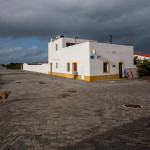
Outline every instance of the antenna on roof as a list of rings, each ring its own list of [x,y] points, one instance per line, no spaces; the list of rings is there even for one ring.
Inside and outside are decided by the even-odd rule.
[[[109,34],[109,43],[112,43],[112,36],[113,35]]]

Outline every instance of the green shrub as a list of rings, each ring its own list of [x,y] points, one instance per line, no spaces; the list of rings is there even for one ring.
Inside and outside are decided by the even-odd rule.
[[[21,63],[12,63],[5,65],[6,64],[2,64],[1,66],[6,67],[8,69],[21,69],[21,68],[23,64]]]
[[[142,60],[138,59],[136,62],[136,65],[138,69],[138,74],[139,72],[140,77],[145,76],[150,76],[150,60],[146,59]]]

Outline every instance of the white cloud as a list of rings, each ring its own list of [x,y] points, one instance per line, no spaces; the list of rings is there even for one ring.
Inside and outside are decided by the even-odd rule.
[[[8,63],[15,62],[13,63],[19,62],[17,63],[22,62],[44,62],[48,60],[48,56],[47,56],[48,54],[47,49],[41,49],[36,46],[28,47],[30,48],[25,49],[22,47],[14,47],[14,46],[3,43],[3,45],[1,42],[0,47],[0,64],[4,63]]]

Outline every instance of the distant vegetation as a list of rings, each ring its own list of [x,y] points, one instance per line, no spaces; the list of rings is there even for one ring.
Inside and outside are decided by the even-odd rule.
[[[9,64],[5,65],[7,64],[3,64],[0,66],[5,67],[8,69],[21,69],[21,68],[23,64],[21,63],[11,63]]]
[[[142,60],[138,59],[138,57],[135,57],[134,59],[134,63],[136,66],[138,70],[138,72],[140,76],[140,77],[145,76],[150,76],[150,60],[146,59]]]

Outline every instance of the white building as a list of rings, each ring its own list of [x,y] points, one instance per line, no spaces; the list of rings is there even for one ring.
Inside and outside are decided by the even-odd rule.
[[[138,56],[138,59],[144,60],[145,59],[149,59],[150,61],[150,53],[134,53],[134,56]]]
[[[61,36],[55,39],[51,39],[51,42],[48,43],[48,73],[53,75],[66,77],[69,78],[76,78],[81,80],[90,81],[109,79],[116,79],[124,77],[123,73],[125,68],[136,68],[133,64],[134,60],[133,50],[133,46],[119,45],[116,44],[102,43],[95,41],[81,39],[65,38]]]

